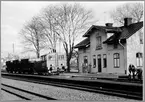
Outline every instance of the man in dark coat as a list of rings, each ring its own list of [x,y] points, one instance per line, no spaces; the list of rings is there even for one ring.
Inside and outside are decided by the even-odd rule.
[[[49,68],[51,74],[52,72],[52,63],[50,66],[50,70]]]

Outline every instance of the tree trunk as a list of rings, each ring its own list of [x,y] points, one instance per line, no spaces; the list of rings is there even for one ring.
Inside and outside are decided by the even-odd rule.
[[[40,54],[37,50],[36,55],[37,53],[37,58],[40,58]]]
[[[67,72],[70,72],[70,58],[67,58]]]
[[[80,72],[79,67],[79,57],[77,57],[77,66],[78,72]]]

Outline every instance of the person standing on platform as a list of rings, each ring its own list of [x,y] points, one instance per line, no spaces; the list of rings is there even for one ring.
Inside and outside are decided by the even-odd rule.
[[[49,68],[51,74],[52,72],[52,63],[50,66],[50,70]]]
[[[64,72],[66,71],[65,67],[62,63],[61,66],[61,67]]]

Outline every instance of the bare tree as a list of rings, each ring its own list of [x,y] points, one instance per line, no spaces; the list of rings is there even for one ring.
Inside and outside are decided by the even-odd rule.
[[[89,10],[84,9],[83,7],[78,4],[72,4],[74,5],[68,4],[61,4],[63,5],[58,5],[54,7],[51,7],[51,17],[50,17],[50,10],[48,10],[49,12],[46,12],[44,13],[49,15],[47,18],[52,18],[51,20],[48,20],[48,23],[52,25],[48,27],[50,28],[51,27],[54,29],[49,29],[51,33],[52,30],[53,32],[53,34],[57,35],[59,39],[60,39],[63,44],[64,49],[66,53],[67,63],[67,70],[69,73],[70,69],[70,62],[73,52],[74,48],[74,44],[77,38],[77,37],[81,36],[81,34],[85,32],[88,27],[89,24],[93,24],[92,23],[93,16],[91,11]]]
[[[55,7],[53,6],[46,6],[48,7],[44,8],[42,14],[41,12],[42,17],[41,15],[41,21],[43,25],[44,31],[45,43],[46,47],[52,51],[52,52],[56,52],[56,43],[58,39],[58,35],[56,33],[55,29],[55,25],[56,25],[54,21],[55,9]]]
[[[31,21],[27,23],[24,27],[20,32],[20,36],[21,36],[23,40],[22,43],[24,46],[24,52],[28,52],[31,51],[36,53],[38,59],[40,56],[40,49],[41,51],[44,47],[44,43],[43,45],[44,40],[43,37],[44,39],[43,34],[43,27],[39,17],[33,17]]]
[[[143,3],[127,3],[118,7],[114,10],[110,12],[110,15],[112,19],[113,19],[115,23],[118,23],[122,25],[124,24],[124,19],[125,17],[129,17],[132,18],[134,23],[137,22],[141,21],[143,18]]]
[[[139,22],[142,20],[143,20],[143,3],[127,3],[118,7],[110,13],[111,18],[115,21],[114,22],[119,24],[122,25],[124,24],[124,18],[129,17],[127,18],[132,18],[132,22],[134,23]],[[143,39],[143,34],[142,30],[139,30],[139,36],[142,43],[144,42],[142,41]]]

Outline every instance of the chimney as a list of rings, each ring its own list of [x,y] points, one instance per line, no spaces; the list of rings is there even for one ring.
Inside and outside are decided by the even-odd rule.
[[[130,26],[128,25],[132,24],[132,18],[124,18],[124,26]]]
[[[106,23],[106,25],[105,23],[106,27],[112,27],[113,23]]]

